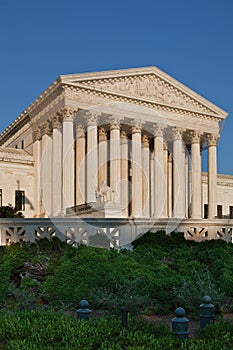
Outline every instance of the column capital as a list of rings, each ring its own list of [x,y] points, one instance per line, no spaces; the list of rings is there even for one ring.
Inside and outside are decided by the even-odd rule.
[[[51,136],[52,132],[51,123],[48,121],[47,121],[43,123],[40,128],[42,138],[45,135]]]
[[[106,141],[107,139],[107,132],[105,128],[103,127],[99,127],[98,132],[99,142]]]
[[[58,129],[60,130],[62,126],[62,121],[61,117],[59,113],[58,113],[52,118],[51,122],[53,130],[54,129]]]
[[[120,134],[120,138],[121,144],[129,142],[128,141],[128,136],[126,132],[127,131],[121,130]]]
[[[172,130],[172,140],[174,141],[178,140],[182,140],[183,138],[183,134],[186,130],[187,129],[177,127],[173,127]]]
[[[123,119],[119,117],[112,115],[114,116],[110,116],[109,118],[110,130],[115,130],[113,129],[119,130],[120,128],[120,124],[122,120]]]
[[[145,148],[149,148],[149,137],[147,135],[143,134],[142,137],[142,147]]]
[[[168,145],[167,141],[164,140],[163,143],[163,149],[164,151],[168,151]]]
[[[131,128],[132,134],[137,133],[141,133],[141,129],[144,124],[145,123],[140,120],[135,119],[131,121],[132,129]]]
[[[207,137],[208,148],[210,146],[216,146],[219,138],[220,136],[216,134],[208,134]]]
[[[76,139],[81,138],[85,138],[85,130],[83,125],[79,124],[77,124],[76,127]]]
[[[65,121],[73,121],[73,114],[78,110],[73,107],[70,107],[68,106],[63,108],[58,112],[59,113],[57,114],[62,116],[62,120]]]
[[[36,127],[38,128],[34,129],[32,134],[33,138],[33,143],[41,139],[41,131],[40,127]]]
[[[86,120],[87,126],[97,126],[98,120],[101,114],[100,112],[92,111],[87,111],[85,114],[86,118],[87,116]]]
[[[190,130],[190,134],[189,132],[191,139],[191,144],[198,143],[200,143],[202,133],[194,130],[192,130],[191,132]]]
[[[168,162],[172,162],[173,158],[172,159],[172,154],[169,153],[168,156]]]
[[[165,126],[158,124],[153,124],[153,127],[152,128],[154,137],[163,137],[165,129]]]

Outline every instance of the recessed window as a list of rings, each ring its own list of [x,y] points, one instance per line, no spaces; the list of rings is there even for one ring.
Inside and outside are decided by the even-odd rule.
[[[0,189],[0,207],[2,207],[2,189]]]
[[[16,190],[15,193],[15,208],[18,212],[19,210],[24,211],[25,209],[25,193],[24,191]]]
[[[229,215],[232,220],[233,218],[233,206],[229,206]]]
[[[24,140],[22,140],[21,143],[21,149],[24,149]]]
[[[207,219],[208,217],[208,204],[204,204],[204,219]]]
[[[222,205],[217,205],[217,216],[218,218],[222,218]]]

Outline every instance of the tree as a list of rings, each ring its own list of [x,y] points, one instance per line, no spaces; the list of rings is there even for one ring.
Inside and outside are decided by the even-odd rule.
[[[10,204],[6,205],[8,206],[4,206],[0,207],[0,218],[24,218],[24,216],[22,212],[18,211]]]

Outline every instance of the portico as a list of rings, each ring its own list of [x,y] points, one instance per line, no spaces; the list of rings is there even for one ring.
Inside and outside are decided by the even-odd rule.
[[[102,218],[106,217],[123,218],[152,219],[156,220],[173,218],[181,220],[185,219],[200,220],[204,215],[203,204],[208,204],[208,219],[214,219],[217,214],[217,155],[216,148],[219,137],[219,122],[226,118],[227,113],[155,67],[104,72],[66,75],[60,77],[36,100],[21,114],[11,126],[2,133],[0,140],[2,147],[14,147],[24,139],[25,150],[33,155],[35,163],[34,190],[34,218],[72,216],[85,217],[88,206],[88,217]],[[208,148],[208,203],[203,202],[202,175],[202,152],[203,148]],[[21,127],[21,132],[14,132]],[[29,117],[31,122],[25,122]]]

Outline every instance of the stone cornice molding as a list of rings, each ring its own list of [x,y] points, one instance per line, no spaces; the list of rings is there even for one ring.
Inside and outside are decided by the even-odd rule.
[[[98,132],[98,134],[99,142],[106,141],[107,139],[107,132],[105,128],[103,127],[99,127]]]
[[[15,134],[17,130],[21,130],[24,125],[29,123],[31,120],[35,121],[35,116],[38,120],[38,114],[50,105],[50,108],[58,103],[57,98],[60,102],[64,98],[63,93],[64,87],[61,83],[60,77],[54,81],[37,99],[32,102],[30,106],[26,109],[0,134],[0,144],[3,144],[6,140],[10,138],[12,134]]]
[[[176,107],[180,108],[180,111],[185,110],[190,114],[190,112],[198,112],[204,115],[215,117],[219,120],[226,118],[227,114],[226,112],[189,88],[156,67],[152,67],[138,68],[99,72],[67,75],[61,77],[62,82],[73,91],[89,89],[89,92],[93,91],[93,94],[105,97],[104,95],[118,95],[121,100],[127,102],[124,98],[133,98],[140,99],[140,105],[144,99],[149,102],[156,103],[163,106]]]
[[[227,113],[205,99],[154,66],[144,68],[130,69],[115,71],[69,75],[61,76],[56,80],[8,127],[0,134],[0,144],[2,144],[12,137],[15,133],[31,120],[34,123],[40,124],[40,120],[45,119],[46,114],[55,113],[57,109],[65,106],[67,101],[75,106],[79,100],[78,96],[84,100],[86,104],[91,105],[102,103],[104,100],[108,100],[132,103],[138,105],[148,107],[156,110],[209,120],[218,122],[226,117]],[[86,102],[84,97],[86,95]],[[111,86],[112,90],[109,90]]]
[[[89,103],[94,104],[98,101],[95,99],[102,98],[114,101],[130,103],[150,108],[161,111],[169,112],[182,115],[186,115],[191,117],[195,117],[203,119],[206,119],[218,122],[223,119],[217,115],[188,109],[181,106],[175,106],[154,101],[137,97],[131,96],[127,96],[117,93],[109,91],[105,91],[101,89],[91,88],[92,87],[76,86],[66,84],[66,89],[69,89],[71,91],[76,91],[77,93],[86,94],[88,97]],[[91,98],[92,95],[92,100]]]

